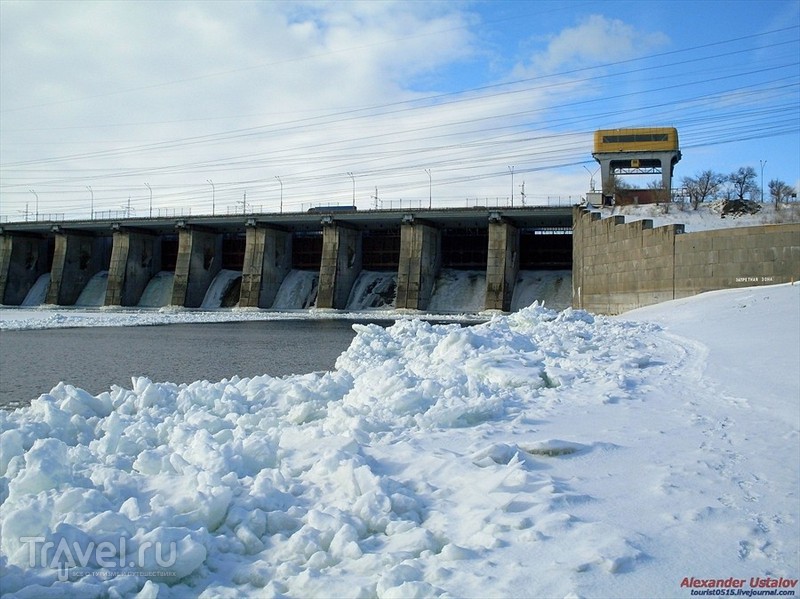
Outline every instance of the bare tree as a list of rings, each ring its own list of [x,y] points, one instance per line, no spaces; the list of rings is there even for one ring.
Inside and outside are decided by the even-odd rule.
[[[664,188],[661,180],[656,180],[648,182],[648,188],[651,192],[653,197],[658,204],[665,204],[671,202],[671,190]]]
[[[715,198],[725,180],[725,176],[710,170],[705,170],[693,177],[684,177],[681,185],[685,188],[694,209],[696,210],[701,202]]]
[[[728,175],[727,181],[730,185],[734,196],[739,200],[743,200],[746,194],[751,199],[759,195],[759,189],[755,182],[757,177],[754,167],[747,167],[741,167],[736,171]]]
[[[783,181],[774,179],[768,183],[770,198],[774,201],[776,205],[792,196],[792,194],[796,194],[796,191],[790,186]]]
[[[625,181],[621,179],[612,172],[604,183],[602,190],[604,198],[609,196],[613,197],[616,202],[617,196],[620,190],[628,189],[630,186]]]

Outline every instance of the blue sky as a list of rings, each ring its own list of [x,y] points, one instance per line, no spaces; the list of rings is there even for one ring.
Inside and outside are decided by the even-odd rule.
[[[600,127],[677,126],[684,156],[675,169],[675,183],[706,168],[725,173],[747,165],[797,187],[800,182],[800,1],[637,1],[611,2],[125,2],[0,2],[0,220],[17,220],[53,214],[68,218],[127,211],[142,217],[151,213],[231,211],[280,209],[301,211],[314,204],[352,203],[354,189],[358,207],[397,206],[432,203],[436,206],[505,203],[513,192],[517,202],[536,203],[577,201],[589,188],[590,173],[598,168],[591,156],[591,133]]]

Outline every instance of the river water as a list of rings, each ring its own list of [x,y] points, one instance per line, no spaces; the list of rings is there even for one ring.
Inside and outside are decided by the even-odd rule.
[[[0,407],[16,407],[27,404],[62,381],[96,394],[108,390],[112,384],[130,388],[132,376],[146,376],[155,382],[187,383],[198,380],[216,381],[236,375],[243,378],[266,374],[277,376],[333,369],[336,359],[349,345],[355,335],[351,321],[334,320],[278,321],[191,324],[133,327],[105,327],[12,331],[0,331]],[[393,323],[387,321],[376,321],[385,327]]]

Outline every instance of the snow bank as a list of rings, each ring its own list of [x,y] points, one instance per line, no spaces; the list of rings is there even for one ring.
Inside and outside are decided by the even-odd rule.
[[[761,209],[758,213],[735,216],[720,214],[720,201],[701,204],[696,211],[687,203],[648,204],[607,207],[593,207],[593,209],[599,211],[604,219],[613,215],[624,215],[627,223],[643,219],[652,219],[655,227],[676,223],[685,225],[685,232],[693,232],[737,227],[756,226],[767,224],[794,223],[800,222],[800,203],[783,203],[777,210],[774,203],[760,204]]]
[[[560,314],[537,305],[472,327],[403,320],[386,329],[373,325],[355,325],[357,336],[331,372],[274,378],[268,376],[176,385],[135,378],[129,389],[115,387],[97,397],[63,383],[22,409],[0,413],[0,514],[4,595],[20,597],[117,596],[163,597],[272,596],[362,597],[477,596],[689,596],[680,586],[683,577],[716,578],[762,576],[797,578],[798,431],[787,403],[772,404],[775,394],[766,389],[757,397],[720,394],[716,379],[704,370],[709,347],[661,329],[670,323],[663,312],[660,325],[566,310]],[[754,320],[779,320],[798,307],[798,288],[788,288],[750,315]],[[773,339],[773,354],[795,341],[788,332]],[[699,313],[700,299],[683,305],[683,313]]]

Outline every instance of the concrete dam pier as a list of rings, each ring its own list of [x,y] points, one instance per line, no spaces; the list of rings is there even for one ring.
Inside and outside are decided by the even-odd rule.
[[[528,304],[558,272],[568,306],[571,300],[572,236],[572,209],[568,207],[519,207],[496,209],[484,208],[358,211],[335,208],[296,213],[74,221],[7,223],[0,226],[0,303],[11,306],[45,304],[135,307],[179,306],[191,308],[240,307],[275,309],[315,307],[336,309],[386,307],[415,310],[455,311],[449,293],[469,294],[468,311],[490,309],[509,311]]]

